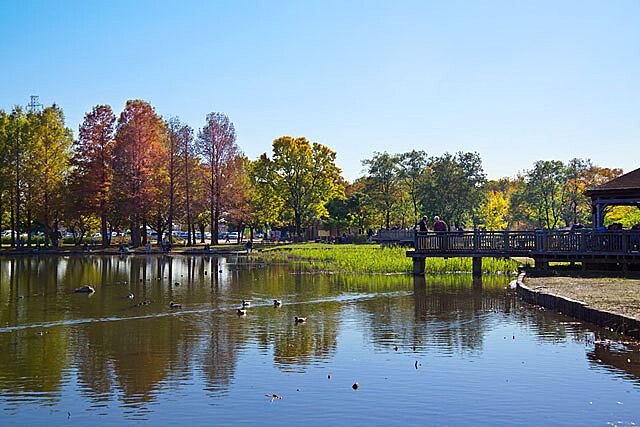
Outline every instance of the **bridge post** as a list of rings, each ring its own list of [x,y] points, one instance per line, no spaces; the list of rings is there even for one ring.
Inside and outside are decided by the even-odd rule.
[[[413,274],[416,275],[424,275],[425,271],[425,258],[419,257],[413,257]]]
[[[472,276],[475,277],[481,277],[482,275],[482,257],[473,257],[472,260]]]

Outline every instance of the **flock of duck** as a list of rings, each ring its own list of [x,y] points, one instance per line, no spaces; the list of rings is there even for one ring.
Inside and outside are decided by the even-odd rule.
[[[241,302],[241,308],[236,309],[239,316],[247,316],[247,308],[251,307],[251,302],[243,299]],[[93,294],[96,290],[90,286],[83,286],[74,290],[75,293],[82,293]],[[174,301],[169,301],[169,309],[178,309],[182,308],[182,304],[175,303]],[[302,323],[306,322],[307,318],[303,317],[295,316],[293,321],[296,323]],[[278,299],[273,299],[273,306],[277,308],[282,306],[282,301]],[[147,300],[138,303],[133,307],[140,307],[144,305],[149,305],[152,301]],[[134,298],[134,294],[129,292],[126,298],[133,300]],[[179,286],[179,282],[175,282],[175,286]]]
[[[241,307],[237,309],[238,316],[247,316],[247,308],[251,307],[251,302],[243,299],[241,302]],[[302,323],[306,322],[307,318],[303,317],[295,316],[293,321],[296,323]],[[282,301],[277,299],[273,299],[273,306],[276,308],[282,306]]]

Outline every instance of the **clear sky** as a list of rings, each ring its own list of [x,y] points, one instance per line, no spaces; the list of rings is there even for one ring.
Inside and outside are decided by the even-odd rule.
[[[30,95],[39,95],[43,104],[59,103],[75,135],[85,113],[97,104],[110,104],[118,115],[127,99],[146,99],[165,117],[178,116],[197,130],[209,111],[225,112],[236,125],[239,145],[251,159],[270,149],[272,140],[282,135],[305,136],[335,149],[346,179],[352,180],[362,173],[361,160],[376,151],[402,152],[415,148],[434,154],[463,150],[480,152],[489,178],[511,176],[530,167],[535,160],[588,157],[601,166],[620,167],[627,171],[640,167],[640,1],[416,1],[290,1],[168,2],[154,1],[0,1],[0,108],[8,110],[16,104],[26,105]]]

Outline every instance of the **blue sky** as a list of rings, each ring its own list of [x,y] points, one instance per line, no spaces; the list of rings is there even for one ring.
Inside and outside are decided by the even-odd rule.
[[[430,2],[377,1],[269,2],[264,1],[196,2],[129,1],[125,2],[19,1],[0,0],[0,108],[7,110],[16,104],[27,104],[30,95],[39,94],[42,104],[58,103],[64,109],[68,124],[76,133],[85,113],[97,104],[109,103],[118,114],[128,98],[148,100],[164,118],[176,115],[198,130],[208,112],[224,111],[236,125],[239,145],[251,159],[270,149],[272,140],[282,135],[305,136],[335,149],[347,180],[362,175],[361,160],[376,151],[402,152],[415,148],[434,154],[462,150],[480,152],[489,177],[513,176],[538,160],[588,157],[601,166],[620,167],[627,171],[640,167],[640,1],[452,1]]]

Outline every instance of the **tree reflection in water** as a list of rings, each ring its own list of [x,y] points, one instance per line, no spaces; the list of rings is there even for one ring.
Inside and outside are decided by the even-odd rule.
[[[6,408],[18,408],[26,402],[55,405],[67,393],[75,393],[97,412],[114,402],[134,412],[145,412],[168,395],[185,397],[184,383],[195,383],[209,398],[227,396],[235,383],[239,365],[246,357],[268,359],[276,372],[294,373],[307,372],[320,365],[336,362],[342,336],[354,328],[363,336],[363,352],[393,352],[394,345],[424,355],[482,354],[488,333],[506,317],[530,331],[541,342],[581,341],[594,334],[586,325],[568,325],[564,317],[522,305],[506,287],[507,277],[484,276],[482,286],[474,285],[470,276],[457,274],[433,276],[309,274],[283,264],[262,265],[247,258],[223,258],[204,256],[134,256],[124,257],[86,257],[0,258],[0,400]],[[639,383],[637,353],[624,347],[586,343],[587,358],[594,367],[604,368]],[[240,319],[234,312],[243,298],[253,300],[247,316]],[[94,295],[73,294],[74,288],[90,284],[97,289]],[[181,303],[183,309],[169,310],[169,300]],[[309,318],[304,324],[294,324],[294,315]],[[282,299],[282,307],[273,307],[272,298]],[[151,304],[136,306],[139,302],[149,300]],[[134,300],[125,297],[133,292]]]

